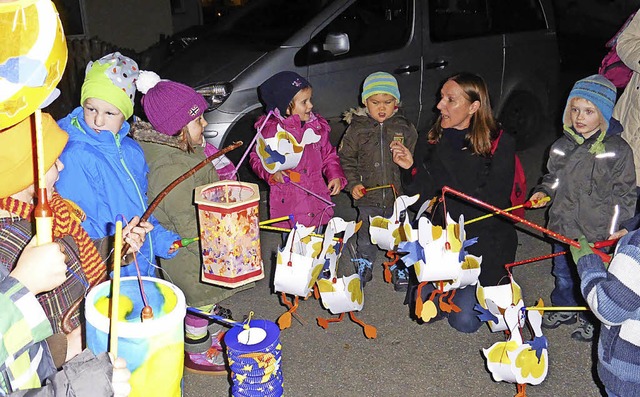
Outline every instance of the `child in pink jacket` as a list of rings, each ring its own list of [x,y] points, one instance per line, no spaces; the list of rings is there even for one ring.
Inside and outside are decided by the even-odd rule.
[[[297,223],[316,227],[328,224],[334,213],[329,196],[335,196],[346,186],[347,182],[336,151],[329,139],[330,128],[326,120],[312,111],[313,105],[311,101],[312,88],[308,81],[294,72],[286,71],[275,74],[265,81],[258,89],[267,113],[259,118],[255,125],[264,139],[272,138],[281,130],[285,130],[294,137],[297,143],[312,142],[305,145],[299,163],[293,169],[281,170],[270,173],[265,167],[258,153],[261,149],[264,156],[268,152],[258,143],[250,155],[251,167],[258,176],[268,182],[270,188],[269,199],[270,214],[271,218],[293,215],[293,220],[278,225],[292,227]],[[275,153],[271,159],[275,162],[285,160]]]

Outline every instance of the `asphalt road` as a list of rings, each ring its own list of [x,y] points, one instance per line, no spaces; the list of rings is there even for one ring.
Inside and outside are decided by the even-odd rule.
[[[332,324],[325,330],[317,325],[316,317],[331,317],[318,300],[301,301],[298,313],[304,318],[304,325],[294,320],[291,327],[281,332],[284,390],[286,396],[421,396],[431,394],[442,396],[513,396],[517,392],[513,384],[493,381],[480,350],[505,339],[503,333],[492,333],[486,325],[473,334],[458,333],[444,321],[421,325],[410,319],[408,306],[403,305],[404,294],[394,291],[392,285],[384,283],[382,273],[383,252],[381,250],[374,271],[374,280],[366,285],[364,308],[357,317],[377,328],[377,339],[367,339],[358,325],[348,320]],[[575,341],[570,338],[571,325],[553,330],[544,330],[549,342],[549,371],[547,377],[540,385],[526,387],[528,397],[571,396],[601,396],[593,361],[595,344]],[[275,321],[286,309],[280,304],[279,297],[271,292],[271,270],[274,265],[275,252],[282,238],[279,233],[262,231],[261,240],[266,277],[252,289],[241,292],[221,303],[233,311],[235,319],[254,311],[256,317]],[[550,305],[549,294],[553,285],[550,259],[514,268],[514,278],[522,288],[526,305],[533,305],[540,297]],[[231,382],[227,377],[184,373],[184,397],[225,396],[230,394]],[[541,175],[547,149],[553,138],[551,134],[537,145],[520,153],[531,189]],[[550,242],[526,226],[519,228],[518,260],[551,253]],[[346,194],[337,198],[337,214],[348,221],[356,218]],[[544,226],[545,210],[535,210],[527,212],[527,219]],[[261,218],[267,217],[264,199],[261,208]]]

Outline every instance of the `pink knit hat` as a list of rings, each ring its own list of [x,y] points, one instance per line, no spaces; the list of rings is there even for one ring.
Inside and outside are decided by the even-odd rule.
[[[149,121],[157,131],[170,136],[174,135],[190,122],[201,116],[208,107],[208,104],[202,95],[198,93],[192,88],[186,85],[168,80],[161,80],[155,72],[141,71],[136,85],[139,91],[144,94],[141,101],[145,113]]]

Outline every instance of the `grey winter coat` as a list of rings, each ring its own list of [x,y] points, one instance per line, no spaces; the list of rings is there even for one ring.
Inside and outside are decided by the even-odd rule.
[[[548,228],[573,240],[584,234],[589,242],[605,240],[610,234],[618,230],[620,222],[629,219],[633,215],[636,202],[636,182],[633,155],[630,147],[620,136],[620,125],[616,120],[611,119],[609,130],[602,141],[605,146],[604,153],[596,155],[588,152],[592,145],[597,142],[598,132],[580,144],[566,131],[564,136],[555,141],[550,150],[547,166],[548,172],[543,178],[541,183],[534,189],[534,193],[541,191],[548,195],[552,201],[549,211]]]
[[[402,194],[402,190],[399,167],[393,162],[390,144],[394,138],[403,140],[403,144],[413,153],[418,136],[415,127],[403,116],[397,112],[383,123],[379,123],[367,115],[365,107],[345,112],[345,120],[350,124],[345,133],[338,150],[339,157],[348,182],[346,189],[350,194],[354,186],[361,184],[366,188],[390,184],[394,185],[398,194]],[[390,208],[395,201],[392,189],[378,189],[366,193],[364,197],[354,201],[355,206],[371,206],[383,208]]]

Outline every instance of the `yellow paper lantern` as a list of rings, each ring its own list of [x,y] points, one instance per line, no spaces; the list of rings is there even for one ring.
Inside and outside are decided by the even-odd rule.
[[[0,41],[0,129],[4,129],[21,121],[38,109],[53,91],[62,77],[67,61],[67,50],[66,41],[61,22],[54,4],[49,0],[20,0],[0,4],[0,30],[2,34]]]

